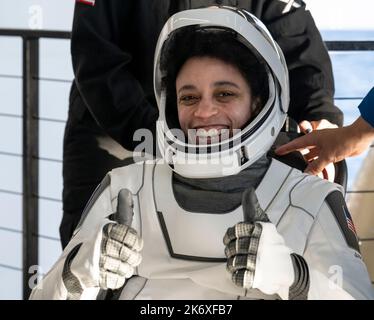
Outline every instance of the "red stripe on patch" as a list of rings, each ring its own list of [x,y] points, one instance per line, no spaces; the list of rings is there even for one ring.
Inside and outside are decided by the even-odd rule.
[[[77,3],[80,3],[89,5],[94,6],[95,4],[95,0],[76,0]]]

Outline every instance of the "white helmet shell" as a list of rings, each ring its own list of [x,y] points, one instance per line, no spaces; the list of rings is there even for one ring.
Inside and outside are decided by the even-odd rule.
[[[162,30],[157,43],[154,62],[154,89],[159,111],[159,118],[157,124],[157,144],[163,158],[175,172],[185,177],[194,178],[213,178],[236,174],[256,161],[270,149],[282,127],[286,118],[289,104],[289,85],[287,65],[281,50],[261,21],[251,14],[244,10],[228,7],[208,7],[210,8],[195,9],[178,12],[168,19]],[[177,137],[168,126],[165,113],[166,105],[166,89],[162,85],[162,73],[160,69],[160,57],[165,42],[174,31],[187,26],[210,27],[218,27],[233,31],[241,36],[241,40],[249,49],[266,62],[268,68],[269,90],[268,100],[257,116],[245,127],[228,139],[211,145],[198,145],[186,143]]]

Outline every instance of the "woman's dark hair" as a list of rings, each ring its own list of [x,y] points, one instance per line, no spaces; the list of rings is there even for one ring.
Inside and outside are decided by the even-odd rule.
[[[165,43],[161,52],[160,69],[163,76],[162,84],[167,91],[166,104],[166,110],[167,120],[169,128],[179,128],[179,124],[176,103],[176,79],[179,72],[182,67],[187,60],[193,57],[210,57],[219,59],[236,67],[246,80],[251,90],[254,99],[259,99],[260,103],[254,115],[261,110],[268,97],[268,79],[266,71],[265,63],[254,55],[249,48],[242,43],[235,32],[212,27],[203,29],[195,26],[180,28],[174,32]]]

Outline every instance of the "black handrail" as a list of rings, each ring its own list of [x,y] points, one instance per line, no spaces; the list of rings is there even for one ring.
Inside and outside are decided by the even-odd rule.
[[[325,41],[325,43],[329,51],[374,51],[374,41]]]
[[[71,32],[66,31],[48,30],[40,30],[18,29],[0,29],[0,36],[17,36],[22,37],[28,39],[50,38],[61,39],[70,39],[71,37]]]
[[[23,232],[23,298],[28,299],[31,290],[29,284],[30,277],[29,272],[29,267],[38,265],[38,198],[38,179],[39,169],[38,165],[39,155],[39,124],[38,126],[39,115],[39,38],[70,39],[72,33],[65,31],[41,30],[5,29],[0,29],[0,36],[10,36],[21,37],[23,42],[23,121]],[[325,41],[326,47],[331,51],[374,51],[374,41]]]
[[[38,192],[39,181],[38,177],[39,173],[38,161],[34,159],[39,155],[39,123],[36,119],[39,113],[39,82],[34,78],[38,77],[39,69],[39,38],[33,38],[23,37],[23,232],[23,268],[24,300],[29,295],[30,289],[28,285],[29,279],[28,271],[30,266],[38,265],[38,239],[36,235],[38,232],[38,200],[35,193]]]
[[[29,283],[30,280],[29,267],[38,265],[39,250],[38,249],[38,225],[39,209],[38,205],[39,169],[38,161],[39,157],[39,58],[39,38],[70,39],[71,33],[63,31],[35,30],[5,29],[0,29],[0,36],[22,37],[23,65],[23,75],[22,73],[23,89],[23,155],[22,159],[23,181],[22,193],[23,239],[22,265],[23,275],[23,298],[28,300],[31,290]]]

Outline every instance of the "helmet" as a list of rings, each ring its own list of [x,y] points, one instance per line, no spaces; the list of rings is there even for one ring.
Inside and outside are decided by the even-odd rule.
[[[288,72],[285,60],[281,50],[261,21],[245,10],[222,6],[182,11],[171,16],[161,31],[156,48],[154,63],[154,87],[156,99],[159,110],[159,118],[157,122],[157,144],[163,158],[175,172],[185,177],[194,178],[213,178],[236,174],[256,161],[270,149],[282,127],[286,118],[289,104],[289,89]],[[236,35],[236,39],[245,45],[249,52],[264,61],[268,86],[268,93],[261,109],[255,117],[240,130],[225,140],[210,144],[191,144],[173,130],[170,119],[170,112],[167,107],[168,88],[163,83],[164,74],[160,66],[162,57],[173,35],[180,30],[191,27],[209,32],[216,32],[216,30],[224,30]],[[172,101],[176,109],[176,101]]]

